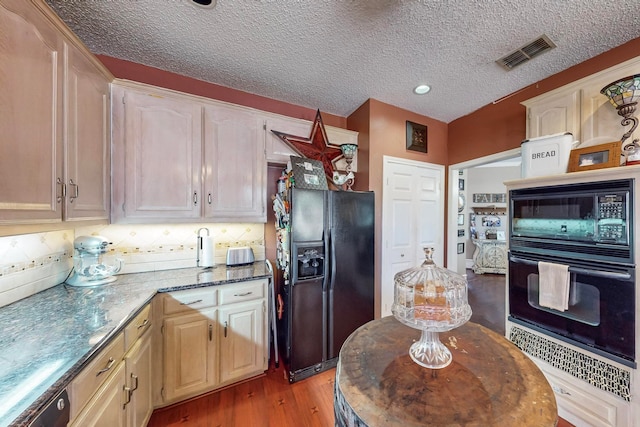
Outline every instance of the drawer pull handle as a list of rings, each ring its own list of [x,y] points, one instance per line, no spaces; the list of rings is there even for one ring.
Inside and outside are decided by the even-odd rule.
[[[254,292],[251,291],[247,292],[238,294],[234,294],[234,296],[238,297],[242,297],[250,295]]]
[[[97,372],[96,377],[97,377],[106,372],[110,370],[113,366],[115,362],[115,361],[111,356],[106,367],[102,369]]]
[[[125,395],[126,400],[123,405],[123,410],[127,408],[126,407],[131,401],[132,391],[129,387],[125,386],[123,388]]]
[[[209,326],[209,341],[212,341],[213,335],[213,328],[211,324]]]
[[[137,330],[138,329],[142,328],[148,325],[149,324],[149,320],[147,319],[145,319],[142,323],[137,326]]]
[[[69,198],[70,203],[73,203],[74,199],[77,199],[79,196],[79,188],[78,184],[74,183],[72,179],[70,179],[69,182],[69,186],[73,186],[74,188],[74,195]]]
[[[224,336],[226,339],[227,335],[228,323],[229,322],[225,321],[224,332]]]
[[[552,388],[555,392],[559,394],[564,395],[570,396],[571,394],[571,393],[558,386],[553,385]]]
[[[132,373],[131,376],[132,379],[134,380],[135,384],[131,390],[131,392],[137,390],[139,384],[138,383],[138,376]]]
[[[199,303],[203,301],[202,299],[199,299],[194,301],[188,302],[183,302],[179,304],[181,305],[191,305]]]

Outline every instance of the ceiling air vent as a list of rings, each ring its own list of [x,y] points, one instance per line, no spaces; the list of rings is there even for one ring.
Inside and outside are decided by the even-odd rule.
[[[541,37],[514,51],[501,58],[496,61],[500,66],[509,71],[518,66],[543,53],[556,47],[556,46],[546,35],[542,35]]]

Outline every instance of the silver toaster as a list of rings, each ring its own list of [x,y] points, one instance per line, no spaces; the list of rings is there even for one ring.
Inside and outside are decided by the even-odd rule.
[[[251,247],[231,247],[227,249],[226,266],[233,266],[249,264],[253,263],[255,259],[253,251]]]

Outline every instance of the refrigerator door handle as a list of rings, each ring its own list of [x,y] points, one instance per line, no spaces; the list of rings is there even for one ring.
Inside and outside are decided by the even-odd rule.
[[[333,230],[331,227],[328,231],[329,248],[330,254],[330,268],[331,270],[329,276],[329,289],[334,289],[336,272],[336,261],[335,246],[333,238]]]

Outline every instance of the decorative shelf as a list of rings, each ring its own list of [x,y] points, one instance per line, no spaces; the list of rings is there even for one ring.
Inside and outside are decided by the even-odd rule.
[[[493,206],[475,206],[471,208],[476,215],[506,215],[507,211],[507,207],[498,207],[491,205]]]

